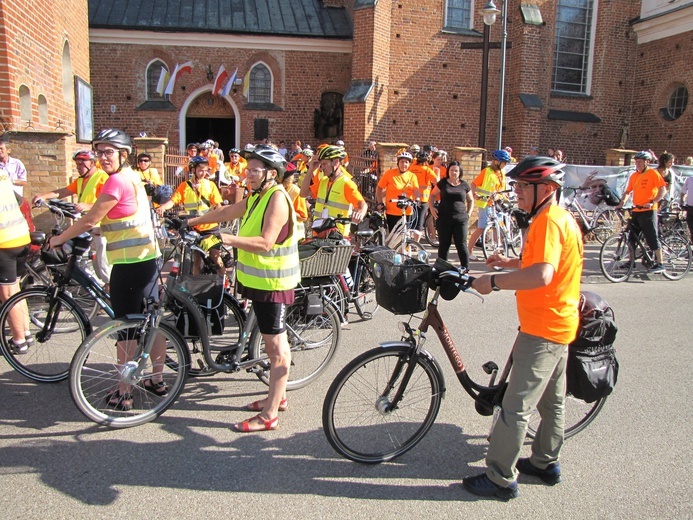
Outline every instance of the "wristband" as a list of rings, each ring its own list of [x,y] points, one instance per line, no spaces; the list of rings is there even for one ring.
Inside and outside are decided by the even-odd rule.
[[[490,282],[492,290],[497,292],[501,290],[495,283],[495,276],[497,275],[492,275],[490,278]]]

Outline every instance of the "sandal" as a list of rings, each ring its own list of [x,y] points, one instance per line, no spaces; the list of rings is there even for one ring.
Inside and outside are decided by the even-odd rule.
[[[26,341],[19,344],[11,337],[8,341],[9,350],[15,354],[25,354],[28,350],[29,347]]]
[[[106,397],[108,406],[122,411],[128,411],[132,410],[133,404],[133,399],[131,393],[127,393],[121,394],[117,388],[116,390],[109,392]]]
[[[165,382],[161,381],[155,383],[150,379],[146,379],[142,384],[143,388],[147,391],[156,395],[162,397],[168,394],[168,388]]]
[[[235,431],[247,433],[249,432],[266,431],[273,430],[277,428],[278,424],[278,416],[273,419],[267,420],[258,415],[246,420],[245,420],[240,423],[233,424],[232,427]],[[258,428],[251,428],[251,424],[255,421],[259,421],[262,426]],[[257,425],[257,422],[253,423]]]
[[[263,404],[266,400],[267,399],[261,400],[252,402],[246,405],[245,409],[252,411],[256,411],[258,412],[263,410],[264,404]],[[278,410],[282,412],[288,410],[288,402],[287,398],[283,398],[280,402]]]

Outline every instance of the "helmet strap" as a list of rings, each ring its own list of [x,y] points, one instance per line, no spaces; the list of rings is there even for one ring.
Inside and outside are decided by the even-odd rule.
[[[556,190],[545,197],[541,202],[537,203],[538,195],[538,187],[540,183],[533,183],[534,193],[534,202],[531,210],[529,214],[530,218],[534,217],[540,210],[550,203],[555,194]]]

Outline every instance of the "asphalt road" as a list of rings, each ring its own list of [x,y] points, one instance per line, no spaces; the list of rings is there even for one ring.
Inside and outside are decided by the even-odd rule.
[[[459,481],[483,468],[490,418],[477,415],[471,401],[458,384],[435,336],[426,345],[443,365],[448,391],[433,429],[417,447],[392,463],[373,466],[357,465],[334,454],[321,429],[321,408],[326,389],[338,370],[355,356],[385,340],[397,338],[396,317],[381,310],[371,322],[352,322],[331,366],[317,382],[289,395],[289,411],[282,413],[279,430],[257,434],[232,433],[228,425],[249,416],[242,406],[264,394],[266,387],[253,376],[245,373],[190,380],[179,402],[156,421],[134,429],[112,430],[89,423],[71,403],[67,383],[40,385],[25,380],[0,359],[0,507],[2,518],[307,518],[693,518],[691,468],[693,442],[689,433],[693,396],[686,374],[691,374],[691,303],[693,274],[678,282],[640,277],[623,284],[609,284],[598,273],[593,250],[588,250],[584,286],[603,295],[614,307],[620,329],[616,345],[621,366],[618,386],[600,415],[587,430],[567,442],[562,455],[564,482],[551,488],[534,479],[520,478],[521,497],[508,503],[480,500],[464,491]],[[486,360],[504,361],[518,326],[511,292],[491,294],[484,302],[465,294],[441,305],[441,311],[473,376],[484,377],[480,367]]]

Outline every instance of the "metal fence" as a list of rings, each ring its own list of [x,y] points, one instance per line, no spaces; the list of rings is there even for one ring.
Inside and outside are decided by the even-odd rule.
[[[349,156],[349,170],[362,195],[368,204],[369,208],[373,208],[375,204],[375,195],[377,183],[380,177],[379,164],[378,160],[368,157],[353,157]]]
[[[162,178],[165,184],[171,185],[175,189],[185,178],[185,172],[188,164],[189,158],[186,152],[175,147],[168,146],[164,158],[164,172],[162,172]]]

